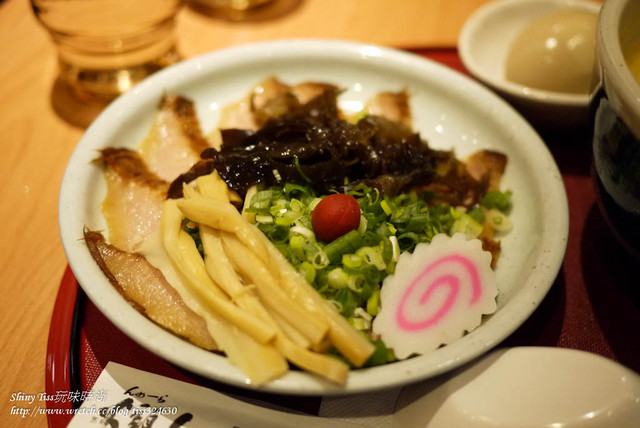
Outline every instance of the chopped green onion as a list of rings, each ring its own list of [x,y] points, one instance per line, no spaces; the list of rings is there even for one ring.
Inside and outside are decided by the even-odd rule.
[[[250,205],[248,209],[254,211],[256,211],[266,209],[270,207],[271,205],[271,200],[269,199],[258,199],[253,201]]]
[[[343,254],[353,253],[356,250],[362,246],[363,240],[362,238],[356,230],[352,230],[347,233],[327,244],[324,248],[324,250],[332,264],[338,262],[341,258]]]
[[[391,236],[390,235],[389,240],[391,243],[393,252],[392,259],[390,259],[394,262],[397,262],[400,255],[400,249],[397,237],[395,236]]]
[[[259,201],[265,200],[270,201],[274,192],[270,189],[266,189],[268,190],[263,190],[256,192],[252,199],[252,203]]]
[[[420,238],[418,234],[411,232],[407,232],[397,237],[399,246],[401,250],[408,251],[412,250],[420,241]]]
[[[360,257],[367,263],[374,266],[379,270],[383,270],[386,268],[386,264],[383,259],[382,254],[382,247],[380,246],[378,247],[364,247],[360,248],[356,251],[356,255]]]
[[[508,208],[511,192],[488,192],[481,204],[469,210],[435,202],[431,192],[412,192],[383,197],[378,190],[359,183],[348,193],[355,197],[361,210],[360,226],[329,243],[316,239],[311,222],[311,214],[322,198],[307,184],[287,183],[256,191],[247,204],[246,212],[251,213],[253,222],[276,246],[306,280],[351,323],[366,332],[370,329],[371,319],[380,312],[380,288],[386,276],[394,273],[401,252],[413,250],[418,243],[429,242],[438,233],[451,234],[461,232],[471,236],[478,236],[485,221],[498,231],[507,230],[512,224],[501,209]],[[367,364],[382,364],[395,359],[392,352],[380,341],[373,356]],[[496,205],[490,209],[485,205]]]
[[[466,213],[477,222],[481,224],[484,223],[485,219],[485,215],[483,209],[480,207],[475,207],[473,208]]]
[[[297,156],[295,157],[294,158],[294,167],[295,165],[297,171],[299,174],[303,179],[305,181],[308,183],[310,183],[313,181],[303,172],[299,162],[299,158]]]
[[[335,268],[329,272],[328,279],[330,286],[334,288],[334,289],[343,288],[347,287],[347,284],[349,276],[348,274],[344,272],[342,268]]]
[[[368,330],[371,324],[367,324],[365,320],[361,318],[355,317],[351,317],[347,319],[349,320],[348,321],[351,326],[357,330],[362,331]]]
[[[348,288],[342,288],[337,290],[335,294],[333,299],[339,304],[341,308],[340,313],[345,317],[350,317],[355,309],[358,305],[354,295]]]
[[[416,232],[420,232],[425,228],[427,224],[429,219],[429,215],[421,213],[417,214],[411,216],[406,226],[406,230]]]
[[[375,350],[364,365],[364,367],[369,367],[387,364],[387,363],[395,361],[395,357],[392,350],[388,349],[382,340],[375,340],[372,342],[375,346]]]
[[[314,198],[309,205],[309,211],[312,212],[318,204],[322,199],[323,198]]]
[[[303,216],[303,212],[290,211],[286,211],[281,215],[275,217],[275,223],[281,225],[289,226],[293,224]]]
[[[309,195],[310,189],[305,186],[293,183],[285,183],[283,190],[284,194],[289,197],[293,197],[297,196],[298,198],[302,198]]]
[[[298,265],[297,268],[298,272],[300,272],[305,279],[309,284],[312,284],[315,280],[316,274],[316,270],[314,266],[308,262],[305,261]]]
[[[272,223],[273,221],[273,216],[269,215],[256,215],[255,217],[255,221],[258,223]]]
[[[276,215],[280,215],[287,211],[287,200],[283,198],[279,198],[279,199],[271,201],[271,204],[268,210],[270,214],[276,216]]]
[[[361,257],[355,254],[344,254],[342,257],[342,263],[346,268],[353,269],[357,269],[359,268],[363,265],[364,261]]]
[[[398,221],[404,222],[406,221],[405,210],[404,208],[399,208],[392,213],[392,218],[393,218]]]
[[[273,227],[267,230],[263,230],[263,231],[271,241],[277,243],[286,241],[288,237],[288,228],[276,225],[273,225]],[[265,226],[265,224],[257,224],[260,226]]]
[[[354,309],[352,316],[349,320],[355,328],[361,331],[365,331],[371,329],[372,316],[365,311],[362,307],[358,307]]]
[[[360,293],[363,291],[364,287],[364,279],[363,277],[359,275],[352,274],[348,276],[347,281],[347,288],[356,293]]]
[[[307,241],[300,235],[294,235],[296,236],[291,236],[289,241],[289,245],[293,253],[298,259],[302,260],[306,260],[305,249],[305,245]]]
[[[319,247],[317,243],[313,244],[318,250],[319,251],[315,252],[311,260],[312,263],[314,267],[318,269],[322,269],[328,266],[330,262],[330,261],[325,252]]]
[[[458,219],[454,221],[452,226],[449,231],[449,234],[452,235],[455,233],[461,233],[465,234],[468,238],[474,238],[478,237],[481,233],[483,228],[481,224],[475,221],[472,217],[465,213],[462,213]]]
[[[315,241],[315,235],[312,230],[302,226],[293,226],[290,230],[290,235],[293,236],[294,234],[298,234],[303,236],[309,241]]]
[[[491,227],[497,231],[501,232],[505,232],[511,230],[512,226],[512,221],[502,212],[496,209],[490,209],[487,214],[487,220]]]
[[[291,199],[290,204],[290,209],[295,212],[303,212],[305,208],[304,204],[299,200],[297,199]]]
[[[366,312],[372,316],[377,316],[380,310],[380,291],[381,290],[377,289],[372,292],[372,294],[367,301],[366,306]]]
[[[492,209],[492,208],[497,209],[503,212],[507,211],[510,205],[510,200],[512,195],[512,191],[508,190],[504,192],[496,191],[490,191],[486,193],[481,202],[481,205],[487,208]]]
[[[380,205],[385,214],[390,216],[393,212],[393,210],[386,199],[385,199],[381,201]]]
[[[367,229],[368,222],[367,218],[363,215],[361,215],[360,222],[357,230],[358,232],[361,236],[364,235]]]

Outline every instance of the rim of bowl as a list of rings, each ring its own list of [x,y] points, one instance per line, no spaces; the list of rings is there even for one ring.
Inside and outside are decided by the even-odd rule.
[[[627,64],[622,51],[620,40],[620,22],[623,14],[631,4],[631,0],[606,0],[599,17],[596,44],[597,54],[604,80],[610,85],[621,105],[619,113],[636,136],[640,136],[640,82],[636,81]],[[629,115],[624,113],[627,109],[633,113]]]
[[[591,94],[571,94],[544,90],[532,88],[509,81],[500,76],[488,72],[476,60],[476,56],[472,54],[470,48],[472,41],[481,30],[483,23],[491,17],[509,10],[520,7],[524,4],[539,4],[544,3],[555,4],[575,9],[586,10],[598,14],[601,7],[599,3],[589,0],[494,0],[477,9],[468,19],[461,30],[459,41],[459,55],[466,68],[479,79],[498,90],[513,97],[537,101],[550,104],[574,106],[579,107],[588,105]]]

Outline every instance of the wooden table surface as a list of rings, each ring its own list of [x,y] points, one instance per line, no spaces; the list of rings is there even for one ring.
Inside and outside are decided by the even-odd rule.
[[[45,391],[46,348],[51,315],[59,285],[67,264],[58,233],[57,201],[60,184],[67,162],[84,129],[70,125],[57,116],[52,108],[51,93],[56,74],[56,54],[47,33],[38,25],[27,0],[0,0],[0,145],[0,294],[5,305],[0,314],[0,426],[47,426],[44,415],[24,418],[10,413],[20,407],[34,407],[14,399],[18,393],[39,394]],[[223,47],[254,41],[291,37],[318,37],[347,39],[400,47],[454,47],[464,19],[487,0],[404,0],[400,2],[393,0],[278,0],[279,16],[267,19],[232,22],[199,14],[188,8],[180,10],[177,21],[178,46],[183,56],[188,57]]]

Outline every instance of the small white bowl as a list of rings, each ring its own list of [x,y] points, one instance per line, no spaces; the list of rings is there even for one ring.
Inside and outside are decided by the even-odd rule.
[[[461,31],[458,43],[458,52],[463,63],[471,74],[511,103],[515,107],[537,128],[545,130],[567,129],[586,126],[588,122],[589,95],[569,94],[533,89],[504,79],[506,59],[513,42],[529,23],[541,16],[559,9],[573,8],[592,12],[597,15],[600,8],[600,3],[588,0],[496,0],[485,5],[474,12],[465,23]]]

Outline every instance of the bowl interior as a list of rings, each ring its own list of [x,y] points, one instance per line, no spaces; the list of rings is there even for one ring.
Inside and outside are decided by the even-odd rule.
[[[346,387],[331,385],[307,374],[293,371],[261,389],[265,391],[308,395],[353,393],[411,383],[452,369],[491,349],[517,328],[539,304],[554,280],[563,258],[568,230],[567,200],[561,176],[545,145],[525,120],[503,101],[480,85],[448,68],[410,54],[374,46],[334,41],[310,40],[287,40],[236,47],[191,59],[158,73],[115,101],[90,127],[72,155],[63,180],[59,205],[60,232],[69,263],[80,284],[97,307],[126,334],[148,349],[173,363],[202,376],[250,389],[245,376],[222,357],[197,348],[158,327],[130,307],[112,287],[93,261],[81,239],[83,226],[105,231],[105,222],[100,208],[106,189],[101,170],[91,162],[100,148],[117,146],[136,147],[150,129],[157,103],[164,93],[184,95],[194,100],[204,133],[214,130],[222,107],[240,99],[257,83],[272,74],[289,83],[314,80],[334,83],[346,89],[339,99],[343,109],[354,111],[376,93],[383,90],[408,90],[416,129],[433,147],[453,149],[459,158],[481,149],[493,149],[507,154],[509,161],[503,183],[503,188],[513,190],[513,231],[502,239],[502,253],[496,272],[499,290],[498,311],[475,330],[461,339],[432,353],[386,366],[351,371]]]

